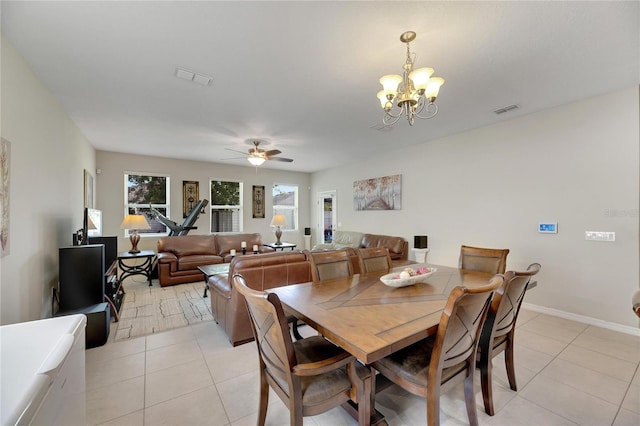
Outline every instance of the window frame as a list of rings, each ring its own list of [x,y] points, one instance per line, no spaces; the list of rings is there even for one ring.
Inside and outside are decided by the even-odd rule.
[[[124,217],[129,214],[129,209],[131,208],[135,209],[142,208],[148,209],[149,205],[157,209],[165,209],[165,217],[170,218],[171,207],[170,200],[170,192],[171,187],[170,182],[170,175],[161,173],[125,171],[123,176],[124,176]],[[162,204],[146,203],[144,204],[128,203],[128,189],[129,177],[130,175],[139,176],[161,177],[166,179],[165,195],[166,199],[166,204]],[[161,237],[169,235],[171,231],[165,224],[166,232],[149,232],[139,231],[138,233],[142,238],[151,237]],[[127,239],[130,235],[129,229],[124,229],[124,235]]]
[[[283,232],[294,231],[299,231],[299,193],[300,189],[298,184],[289,183],[275,182],[272,186],[271,196],[272,210],[272,216],[278,214],[275,209],[278,208],[288,210],[293,210],[294,226],[287,224],[287,226],[281,229]],[[281,205],[276,205],[274,202],[274,196],[273,192],[277,186],[283,186],[295,188],[294,204],[293,206]]]
[[[225,234],[240,233],[244,232],[244,181],[239,179],[219,178],[210,178],[208,189],[210,202],[209,203],[209,232],[212,234]],[[239,191],[239,205],[218,205],[214,204],[211,190],[212,182],[228,182],[237,183],[239,186],[238,193]],[[234,209],[238,208],[238,230],[226,231],[216,231],[212,229],[213,211],[215,210]]]

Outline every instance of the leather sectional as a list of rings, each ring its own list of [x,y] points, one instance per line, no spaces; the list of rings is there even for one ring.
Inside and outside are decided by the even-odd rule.
[[[241,254],[241,243],[246,242],[249,253],[256,244],[260,253],[269,253],[275,250],[262,245],[260,233],[244,233],[242,234],[225,234],[195,235],[162,237],[158,239],[157,247],[158,267],[158,277],[161,287],[203,280],[203,274],[196,268],[200,266],[223,263],[227,263],[231,261],[230,249],[235,249],[237,253]]]

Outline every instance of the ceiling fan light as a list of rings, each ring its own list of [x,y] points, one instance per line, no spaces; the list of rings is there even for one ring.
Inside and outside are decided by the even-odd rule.
[[[397,93],[398,86],[403,80],[402,76],[398,75],[386,75],[382,77],[379,80],[382,85],[384,91],[393,92],[394,94]]]
[[[262,165],[265,161],[265,158],[253,156],[249,156],[247,159],[252,165],[257,167],[258,166]]]
[[[432,75],[434,71],[433,68],[420,68],[413,71],[409,74],[409,78],[413,81],[414,88],[418,90],[422,89],[426,89],[428,85],[430,76]]]
[[[426,90],[425,97],[432,102],[437,98],[439,91],[440,87],[444,84],[445,80],[439,77],[434,77],[429,80]]]

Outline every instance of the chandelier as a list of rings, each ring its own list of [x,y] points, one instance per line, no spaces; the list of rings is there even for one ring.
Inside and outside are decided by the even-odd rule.
[[[404,71],[402,76],[398,75],[386,75],[380,78],[383,89],[377,95],[384,110],[383,125],[394,125],[402,115],[406,116],[410,126],[414,124],[415,118],[426,119],[433,118],[439,110],[435,103],[440,88],[444,83],[445,79],[438,77],[431,77],[434,71],[432,68],[422,68],[414,69],[415,54],[411,54],[409,43],[416,39],[416,33],[412,31],[407,31],[400,36],[400,40],[406,44],[407,57],[403,67]]]

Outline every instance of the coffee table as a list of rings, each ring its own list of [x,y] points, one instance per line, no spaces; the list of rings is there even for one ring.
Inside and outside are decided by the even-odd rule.
[[[221,263],[217,264],[197,266],[197,269],[203,273],[204,277],[204,281],[205,285],[203,297],[205,298],[208,297],[207,292],[209,288],[208,285],[208,277],[219,274],[224,274],[229,272],[230,263]]]

